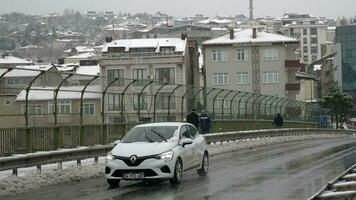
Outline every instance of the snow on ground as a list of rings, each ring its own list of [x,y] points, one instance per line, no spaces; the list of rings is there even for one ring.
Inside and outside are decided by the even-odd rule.
[[[104,178],[105,157],[100,157],[98,163],[94,163],[94,158],[81,161],[81,166],[77,166],[76,161],[64,162],[62,169],[58,169],[57,164],[53,164],[42,166],[42,172],[38,173],[36,167],[19,169],[18,176],[12,175],[12,170],[0,172],[0,196],[12,195],[47,186],[67,182],[77,182],[83,179],[86,179],[103,176]],[[247,149],[274,144],[305,140],[320,139],[322,138],[327,139],[337,138],[341,135],[313,135],[308,136],[295,136],[283,137],[263,138],[249,139],[217,143],[209,145],[209,152],[211,156],[215,156],[219,154],[243,149]]]

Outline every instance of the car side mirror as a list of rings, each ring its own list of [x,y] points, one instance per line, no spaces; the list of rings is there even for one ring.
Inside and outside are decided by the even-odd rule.
[[[182,145],[182,147],[186,147],[184,146],[189,145],[193,143],[193,140],[189,138],[185,138],[180,141],[180,145]]]

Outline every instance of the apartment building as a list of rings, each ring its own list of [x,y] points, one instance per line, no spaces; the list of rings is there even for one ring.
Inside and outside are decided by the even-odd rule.
[[[154,116],[158,121],[177,120],[182,116],[177,112],[181,112],[180,108],[183,106],[185,112],[191,108],[191,105],[182,104],[177,97],[182,96],[187,87],[181,87],[172,92],[179,84],[199,85],[199,79],[198,50],[196,43],[189,43],[184,33],[181,38],[163,38],[116,40],[112,41],[108,38],[103,50],[100,62],[101,71],[104,78],[102,80],[102,87],[104,88],[116,78],[120,78],[117,82],[112,84],[105,99],[105,113],[108,113],[107,122],[119,122],[124,120],[131,121],[143,120],[143,117],[151,121]],[[176,113],[168,118],[167,112]],[[155,107],[156,109],[156,116],[151,115]],[[169,103],[168,97],[171,93],[173,97]],[[156,96],[156,105],[154,105],[154,96]],[[126,92],[124,98],[121,96],[124,91]],[[155,83],[150,84],[150,81],[158,81]],[[133,84],[133,80],[139,80]],[[137,105],[140,100],[140,106]]]
[[[291,13],[293,14],[286,14],[281,20],[281,27],[280,31],[285,35],[299,40],[300,42],[300,59],[302,63],[310,64],[315,61],[320,59],[327,53],[321,49],[323,45],[327,44],[327,37],[328,25],[323,21],[316,17],[313,17],[307,14],[297,14]]]

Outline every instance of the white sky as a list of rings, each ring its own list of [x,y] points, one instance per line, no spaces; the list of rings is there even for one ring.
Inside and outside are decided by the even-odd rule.
[[[82,11],[91,10],[105,10],[117,12],[133,12],[131,13],[144,12],[153,13],[160,11],[179,17],[186,16],[191,16],[197,13],[201,13],[208,16],[223,15],[230,15],[243,14],[248,15],[248,0],[0,0],[0,13],[6,13],[15,11],[33,14],[42,14],[50,12],[61,12],[66,8]],[[334,18],[341,16],[350,17],[356,15],[356,0],[254,0],[255,8],[255,16],[280,16],[285,12],[291,12],[308,13],[317,16],[322,16]]]

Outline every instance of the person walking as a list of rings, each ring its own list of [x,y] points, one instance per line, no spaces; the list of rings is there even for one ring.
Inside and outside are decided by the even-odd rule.
[[[277,129],[279,129],[283,127],[284,120],[283,119],[282,115],[279,113],[278,113],[274,120],[273,125],[275,125]]]
[[[200,118],[200,122],[201,134],[206,134],[210,132],[211,126],[211,120],[210,118],[204,110],[202,110]]]
[[[192,109],[191,113],[187,115],[186,121],[191,124],[193,124],[198,130],[199,128],[199,115],[197,114],[195,109]]]

